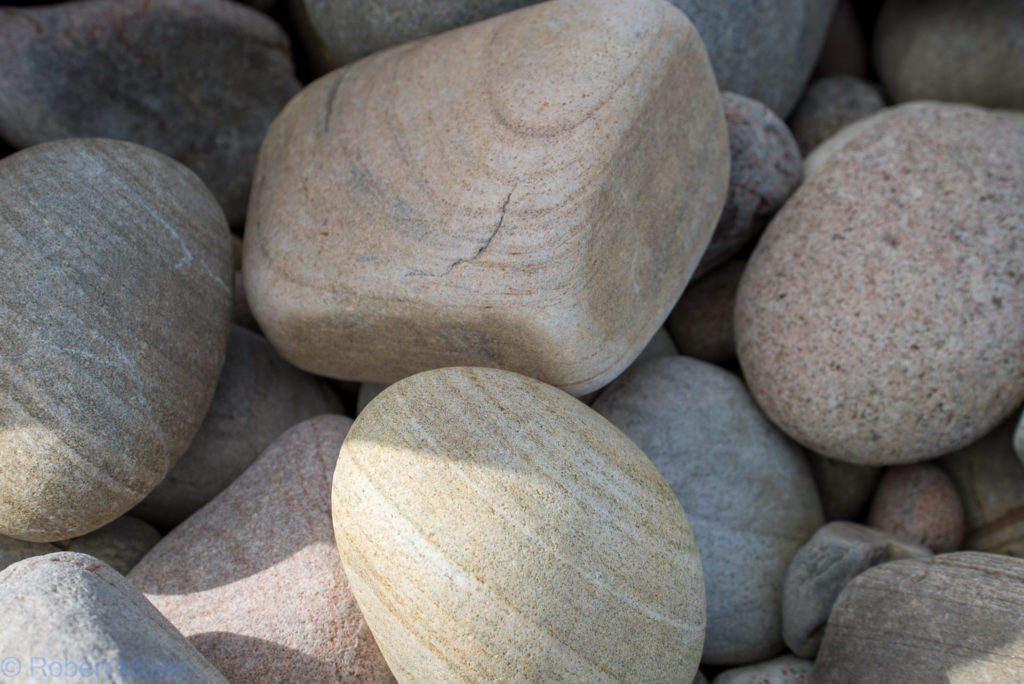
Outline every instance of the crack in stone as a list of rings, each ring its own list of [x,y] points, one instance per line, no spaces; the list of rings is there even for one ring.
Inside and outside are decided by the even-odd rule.
[[[405,275],[410,276],[421,276],[442,277],[451,273],[456,267],[475,260],[488,248],[502,227],[511,198],[515,188],[506,196],[501,208],[499,219],[491,232],[480,245],[474,254],[467,258],[460,258],[453,261],[443,272],[437,273],[431,273],[419,270],[410,271]]]

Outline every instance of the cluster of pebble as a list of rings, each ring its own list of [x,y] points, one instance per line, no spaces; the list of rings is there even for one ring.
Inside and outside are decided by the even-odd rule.
[[[593,0],[363,1],[80,0],[0,8],[0,139],[0,424],[0,677],[268,681],[673,681],[677,682],[1020,681],[1024,678],[1024,353],[1024,4],[1016,0]]]

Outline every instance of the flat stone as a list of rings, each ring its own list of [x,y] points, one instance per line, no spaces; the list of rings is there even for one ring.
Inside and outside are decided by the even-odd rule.
[[[734,93],[724,92],[721,99],[728,129],[730,152],[730,176],[728,194],[711,241],[701,260],[694,278],[698,278],[725,263],[748,243],[760,234],[769,221],[802,181],[802,162],[798,145],[786,124],[761,102]]]
[[[682,354],[712,363],[723,364],[735,360],[735,341],[733,324],[735,296],[746,262],[742,260],[733,260],[687,287],[668,320],[668,326]]]
[[[896,102],[915,100],[944,100],[1011,109],[1024,109],[1024,5],[1017,0],[989,0],[973,3],[955,0],[886,0],[876,23],[873,43],[876,69],[889,95]]]
[[[728,168],[727,138],[717,88],[699,36],[683,15],[661,0],[554,0],[374,55],[318,80],[302,91],[275,121],[262,148],[246,231],[243,271],[250,306],[264,333],[285,359],[311,373],[341,379],[385,384],[425,369],[465,364],[517,370],[580,396],[601,387],[630,365],[667,317],[706,248],[726,195]]]
[[[299,89],[286,33],[264,13],[225,0],[93,0],[32,8],[0,8],[0,134],[18,148],[68,137],[101,137],[128,140],[159,150],[192,168],[209,187],[233,225],[242,225],[259,145],[274,116]]]
[[[338,547],[355,596],[391,668],[400,681],[624,681],[641,673],[648,680],[688,682],[696,675],[704,634],[704,595],[698,551],[682,509],[662,476],[635,444],[581,402],[534,379],[497,369],[452,368],[425,372],[396,383],[379,395],[358,417],[343,446],[334,478],[332,509]]]
[[[1012,419],[1005,422],[979,441],[942,459],[941,464],[955,484],[964,508],[966,534],[963,546],[967,549],[1024,557],[1024,465],[1015,455],[1011,446],[1013,423]]]
[[[850,75],[839,75],[815,81],[808,87],[789,120],[789,125],[803,155],[807,155],[821,143],[851,123],[863,119],[885,107],[885,102],[878,86],[865,80]]]
[[[30,541],[51,541],[84,535],[119,517],[153,489],[190,444],[212,399],[228,338],[230,246],[228,226],[214,198],[191,171],[162,154],[131,143],[110,140],[82,139],[42,144],[0,161],[0,320],[6,321],[0,348],[0,533]]]
[[[784,655],[761,663],[727,670],[720,673],[713,679],[713,684],[802,684],[810,681],[810,677],[813,666],[813,662],[801,659],[791,655]]]
[[[134,514],[165,530],[170,530],[211,500],[242,474],[270,444],[289,428],[302,421],[324,413],[343,413],[342,403],[327,382],[299,371],[279,357],[262,335],[232,325],[225,362],[217,389],[204,421],[189,448],[163,481],[133,510]]]
[[[61,548],[70,552],[86,554],[102,561],[121,574],[127,574],[161,538],[161,534],[145,521],[126,515],[115,520],[96,531],[75,539],[56,543]]]
[[[330,511],[331,478],[339,449],[352,420],[339,416],[321,416],[296,425],[275,441],[241,477],[199,512],[170,533],[129,573],[129,580],[231,681],[393,681],[354,600],[334,545]]]
[[[878,481],[882,471],[881,467],[856,465],[828,458],[812,452],[808,456],[822,502],[826,520],[854,520],[863,512],[872,498]]]
[[[964,536],[964,513],[960,498],[951,479],[934,462],[889,468],[881,477],[866,520],[868,525],[926,546],[937,554],[960,549]]]
[[[933,553],[925,546],[898,538],[887,532],[851,522],[832,522],[820,528],[808,542],[796,553],[786,573],[782,597],[782,622],[784,639],[790,650],[800,657],[813,659],[817,654],[829,615],[839,594],[851,580],[869,568],[892,560],[930,557]]]
[[[833,608],[811,680],[822,683],[858,681],[971,683],[978,682],[1008,682],[1024,680],[1024,642],[1020,639],[1021,617],[1024,612],[1024,561],[994,554],[964,552],[886,563],[862,573],[846,586]]]
[[[702,660],[705,665],[736,665],[756,662],[777,654],[783,648],[781,606],[783,580],[793,555],[824,522],[812,475],[801,449],[766,420],[739,379],[719,367],[686,357],[660,357],[633,368],[610,385],[595,402],[594,409],[617,426],[647,454],[665,477],[686,512],[700,551],[707,598],[707,627]]]
[[[673,4],[683,10],[695,24],[707,48],[721,90],[735,92],[763,102],[780,116],[788,116],[808,81],[824,41],[837,0],[762,0],[754,3],[749,0],[670,0]]]
[[[918,102],[881,115],[831,155],[820,170],[800,187],[765,231],[749,261],[738,291],[735,325],[739,360],[753,395],[772,421],[808,448],[825,456],[863,465],[896,465],[930,459],[963,447],[985,434],[1024,402],[1024,290],[1020,286],[1024,241],[1019,239],[1024,198],[1024,156],[1006,150],[1024,150],[1024,127],[975,107]]]
[[[133,681],[144,678],[223,683],[227,681],[124,577],[99,560],[83,554],[62,552],[23,560],[0,572],[0,649],[4,679],[19,680],[19,675],[37,681],[60,679],[96,678],[103,681]]]

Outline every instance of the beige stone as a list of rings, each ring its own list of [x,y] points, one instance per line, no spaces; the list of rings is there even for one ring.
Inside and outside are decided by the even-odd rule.
[[[286,360],[312,373],[349,380],[388,383],[422,370],[459,364],[516,370],[579,395],[603,386],[630,364],[664,321],[707,246],[723,204],[728,180],[728,141],[717,89],[701,40],[683,14],[663,0],[554,0],[377,54],[313,82],[292,101],[273,124],[261,150],[246,231],[243,268],[249,303],[262,330]]]
[[[842,682],[946,682],[953,684],[1016,682],[1024,680],[1024,642],[1021,617],[1024,612],[1024,561],[994,554],[960,551],[927,559],[909,559],[885,563],[863,572],[846,586],[833,607],[812,675],[812,682],[827,684]]]
[[[623,681],[642,673],[646,681],[690,681],[696,673],[704,636],[704,592],[698,550],[681,506],[650,460],[622,433],[582,403],[534,379],[495,369],[451,368],[422,373],[390,386],[359,415],[343,446],[334,479],[332,507],[337,542],[354,595],[398,681]]]
[[[1024,402],[1024,291],[1020,286],[1020,265],[1024,259],[1021,212],[1024,202],[1024,128],[1001,117],[970,106],[924,103],[895,110],[841,147],[790,199],[768,227],[749,261],[738,291],[735,318],[738,357],[753,395],[772,420],[813,452],[854,463],[874,465],[904,464],[933,458],[965,446],[991,429]]]
[[[229,326],[231,257],[228,224],[214,198],[194,173],[164,155],[131,143],[97,139],[80,139],[41,144],[0,161],[0,320],[4,321],[0,344],[0,533],[34,542],[65,539],[90,532],[124,513],[155,487],[190,444],[212,399],[225,350]]]

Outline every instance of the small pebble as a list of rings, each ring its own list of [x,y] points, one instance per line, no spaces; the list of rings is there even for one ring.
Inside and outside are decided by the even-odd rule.
[[[887,468],[879,482],[868,515],[867,524],[901,538],[925,545],[938,554],[960,549],[964,536],[964,513],[960,498],[951,479],[934,462]]]
[[[810,681],[810,675],[813,668],[813,662],[801,659],[792,655],[784,655],[773,659],[752,665],[726,670],[718,674],[711,684],[803,684]]]
[[[808,87],[789,120],[789,124],[802,154],[806,156],[821,143],[846,126],[884,108],[885,102],[879,88],[866,80],[847,75],[839,75],[815,81]]]
[[[733,260],[688,286],[670,315],[668,325],[681,354],[716,364],[725,364],[736,359],[733,322],[735,297],[739,282],[746,265],[745,261]]]

